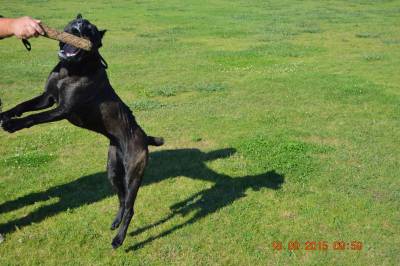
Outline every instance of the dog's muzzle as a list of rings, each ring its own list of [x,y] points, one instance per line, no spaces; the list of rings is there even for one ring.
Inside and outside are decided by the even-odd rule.
[[[71,61],[73,60],[80,54],[81,50],[81,49],[74,46],[68,44],[64,44],[64,45],[60,51],[58,53],[58,57],[59,55],[60,59]]]
[[[77,56],[80,54],[81,50],[81,49],[69,44],[64,44],[64,45],[61,49],[58,54],[60,59],[71,61],[75,61],[77,60]],[[78,23],[78,26],[73,27],[71,31],[71,34],[80,37],[82,36],[80,28],[81,24],[82,23]]]

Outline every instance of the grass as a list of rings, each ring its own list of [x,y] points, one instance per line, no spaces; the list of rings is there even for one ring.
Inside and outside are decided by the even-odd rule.
[[[400,259],[399,216],[400,80],[398,73],[400,61],[400,19],[398,1],[211,1],[96,1],[1,1],[3,16],[31,15],[54,27],[61,28],[79,12],[102,29],[108,28],[101,51],[109,66],[108,73],[112,84],[121,97],[132,109],[138,121],[149,134],[166,138],[166,146],[151,149],[151,160],[137,200],[135,215],[123,247],[113,252],[110,245],[114,233],[108,230],[117,207],[117,200],[106,179],[105,168],[108,141],[99,135],[77,128],[64,121],[35,127],[12,134],[0,133],[0,231],[6,239],[0,245],[0,265],[166,265],[285,265],[289,264],[396,265]],[[26,52],[20,41],[11,38],[0,41],[0,57],[1,63],[0,96],[6,109],[41,92],[48,74],[57,62],[57,43],[41,38],[32,40],[32,52]],[[337,240],[362,242],[363,250],[333,250],[332,244]],[[304,251],[306,241],[328,241],[328,251]],[[301,248],[295,251],[287,250],[290,240],[300,241]],[[283,243],[283,251],[273,251],[272,244],[275,240]]]

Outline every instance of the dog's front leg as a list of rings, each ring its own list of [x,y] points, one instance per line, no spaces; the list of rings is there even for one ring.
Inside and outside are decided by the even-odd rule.
[[[4,121],[2,125],[3,129],[11,133],[20,130],[24,128],[28,128],[38,124],[57,121],[64,119],[68,115],[68,111],[65,107],[59,106],[52,110],[36,114],[31,115],[20,119],[12,119]]]
[[[54,101],[52,97],[47,93],[43,93],[43,94],[25,102],[19,104],[13,108],[0,114],[0,121],[5,121],[9,120],[14,117],[19,117],[24,113],[30,111],[35,111],[47,108],[53,105]]]

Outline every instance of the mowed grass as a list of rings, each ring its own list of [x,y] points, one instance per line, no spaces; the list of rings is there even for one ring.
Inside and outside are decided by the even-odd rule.
[[[117,207],[117,200],[108,183],[105,172],[108,141],[102,136],[74,127],[65,121],[38,126],[12,134],[0,133],[0,231],[6,238],[0,245],[0,265],[243,265],[325,264],[348,265],[396,265],[400,260],[399,188],[400,148],[400,1],[67,1],[1,1],[2,16],[31,15],[54,27],[61,28],[79,13],[107,31],[101,51],[109,66],[108,73],[115,90],[132,109],[138,121],[148,134],[165,137],[166,143],[162,148],[151,148],[150,162],[136,203],[135,214],[123,246],[114,252],[110,244],[114,234],[109,228]],[[11,38],[0,41],[0,94],[5,110],[40,93],[51,69],[57,62],[57,43],[41,38],[30,41],[33,48],[29,54],[18,40]],[[362,241],[363,250],[333,250],[333,241]],[[327,241],[328,251],[306,251],[306,241]],[[289,251],[288,242],[298,240],[300,250]],[[283,251],[273,251],[272,244],[275,240],[283,243]]]

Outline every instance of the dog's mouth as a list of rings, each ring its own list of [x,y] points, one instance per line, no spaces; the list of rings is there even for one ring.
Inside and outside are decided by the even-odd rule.
[[[70,60],[76,57],[81,51],[81,49],[74,46],[68,44],[64,44],[64,45],[61,50],[60,50],[58,54],[60,58],[67,60]]]

